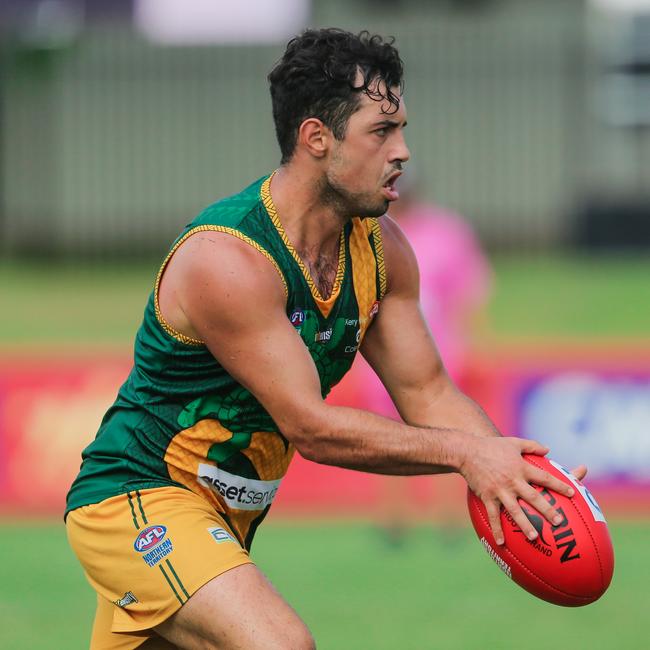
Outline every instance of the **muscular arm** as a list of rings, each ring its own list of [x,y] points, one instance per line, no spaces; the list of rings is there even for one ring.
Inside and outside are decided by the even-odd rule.
[[[395,222],[386,216],[382,221],[385,257],[389,281],[387,293],[376,318],[366,335],[361,351],[384,384],[404,421],[411,425],[426,428],[450,428],[472,434],[479,439],[470,444],[470,452],[459,470],[440,467],[438,471],[460,471],[470,486],[484,501],[496,539],[501,539],[499,511],[501,504],[505,506],[529,536],[533,533],[529,526],[521,524],[523,517],[513,492],[532,504],[550,520],[556,515],[551,509],[544,509],[531,491],[529,482],[540,484],[540,476],[532,477],[521,457],[515,459],[511,452],[544,454],[549,450],[537,444],[512,438],[504,438],[479,406],[459,390],[447,374],[419,306],[419,275],[416,259],[409,243]],[[572,471],[581,480],[586,474],[586,467],[580,466]]]
[[[204,342],[215,357],[234,378],[253,393],[270,414],[282,432],[305,457],[321,463],[387,474],[416,474],[437,472],[442,469],[461,472],[496,517],[493,527],[499,541],[498,504],[503,503],[511,512],[524,531],[535,533],[519,506],[516,497],[521,497],[549,517],[555,512],[527,482],[534,482],[564,493],[570,491],[565,484],[521,459],[521,452],[545,453],[545,449],[535,442],[501,438],[479,438],[471,429],[475,417],[469,407],[464,415],[438,416],[441,392],[433,400],[423,394],[416,402],[424,406],[409,407],[407,397],[415,394],[411,388],[399,387],[405,372],[395,374],[396,380],[387,382],[408,419],[414,422],[429,422],[421,418],[435,417],[442,425],[415,426],[399,423],[359,410],[329,405],[322,400],[317,370],[301,339],[286,317],[284,286],[270,262],[247,244],[229,235],[220,233],[200,233],[189,238],[173,256],[160,287],[160,304],[164,316],[177,329]],[[392,362],[375,361],[380,372],[389,376]],[[397,285],[392,296],[395,307],[403,298]],[[429,336],[423,328],[414,330],[416,337]],[[436,362],[433,357],[429,361],[433,374]]]
[[[452,428],[482,436],[499,436],[500,434],[479,406],[460,391],[446,373],[428,327],[419,306],[419,277],[416,259],[403,233],[393,221],[385,217],[382,224],[386,265],[389,279],[388,291],[379,311],[363,342],[361,352],[382,380],[404,421],[415,426]]]

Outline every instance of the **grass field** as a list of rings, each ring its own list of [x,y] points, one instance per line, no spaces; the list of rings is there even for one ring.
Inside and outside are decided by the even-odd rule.
[[[647,257],[613,256],[579,257],[566,255],[524,256],[494,256],[495,279],[493,296],[477,336],[503,339],[556,336],[585,338],[609,336],[650,337],[650,261]],[[154,283],[158,261],[152,260],[138,265],[117,262],[110,265],[0,263],[0,306],[7,306],[9,316],[0,319],[0,344],[19,343],[123,343],[129,346],[141,319],[145,301]]]
[[[369,524],[268,522],[258,534],[252,555],[311,627],[322,650],[453,650],[546,649],[551,645],[579,650],[643,650],[649,648],[645,616],[650,608],[650,565],[647,561],[648,524],[618,522],[611,526],[617,554],[617,565],[612,587],[600,601],[586,608],[564,609],[536,600],[511,583],[489,559],[469,530],[450,542],[429,528],[415,528],[400,549],[388,547]],[[86,648],[95,599],[66,543],[61,524],[4,524],[0,526],[0,555],[4,559],[0,587],[0,647],[7,650]]]
[[[352,650],[426,650],[431,649],[494,650],[515,648],[546,649],[550,645],[573,650],[643,650],[650,647],[645,617],[650,609],[650,566],[647,553],[650,522],[614,522],[611,528],[618,561],[612,587],[600,602],[582,609],[561,609],[536,600],[507,580],[485,554],[469,529],[452,542],[426,527],[414,528],[402,548],[390,548],[368,522],[278,522],[271,516],[256,538],[252,556],[313,629],[321,649]],[[579,340],[604,337],[650,337],[650,260],[641,258],[495,257],[496,291],[487,316],[477,335],[485,340],[557,336]],[[155,262],[133,266],[0,264],[0,346],[21,348],[108,344],[130,346],[155,274]],[[0,649],[5,650],[73,649],[86,647],[94,606],[94,597],[67,545],[60,521],[27,523],[0,521]]]

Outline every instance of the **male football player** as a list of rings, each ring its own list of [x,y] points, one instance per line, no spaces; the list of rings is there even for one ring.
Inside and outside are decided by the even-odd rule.
[[[394,184],[410,154],[403,135],[407,120],[402,91],[402,63],[395,47],[378,36],[328,29],[307,31],[291,41],[269,77],[276,130],[282,155],[280,169],[204,210],[179,236],[161,267],[136,340],[134,367],[84,454],[81,470],[68,495],[67,526],[70,541],[99,597],[91,645],[95,648],[187,648],[298,649],[315,647],[307,627],[250,560],[248,552],[256,530],[269,509],[295,450],[315,462],[385,474],[459,472],[485,504],[497,542],[503,540],[498,510],[503,506],[531,539],[537,535],[518,503],[520,498],[551,520],[559,516],[529,483],[570,494],[570,487],[523,461],[522,452],[544,454],[549,450],[534,442],[500,436],[483,412],[450,382],[418,305],[418,270],[410,245],[385,212],[398,195]],[[348,369],[359,349],[388,389],[404,423],[359,410],[328,405],[323,398]]]

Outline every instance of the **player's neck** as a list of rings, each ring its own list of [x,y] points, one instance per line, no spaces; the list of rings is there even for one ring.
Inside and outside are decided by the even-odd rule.
[[[310,256],[316,256],[338,250],[340,234],[347,220],[332,208],[322,204],[317,183],[309,174],[304,174],[288,166],[282,166],[273,176],[270,189],[272,198],[282,225],[289,239],[297,251],[310,251]]]

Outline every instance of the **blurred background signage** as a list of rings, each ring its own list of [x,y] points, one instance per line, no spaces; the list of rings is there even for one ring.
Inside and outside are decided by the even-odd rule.
[[[234,2],[227,0],[134,0],[134,16],[137,27],[148,38],[155,42],[170,45],[191,45],[259,43],[265,44],[284,42],[307,26],[310,15],[310,0],[238,0]]]

